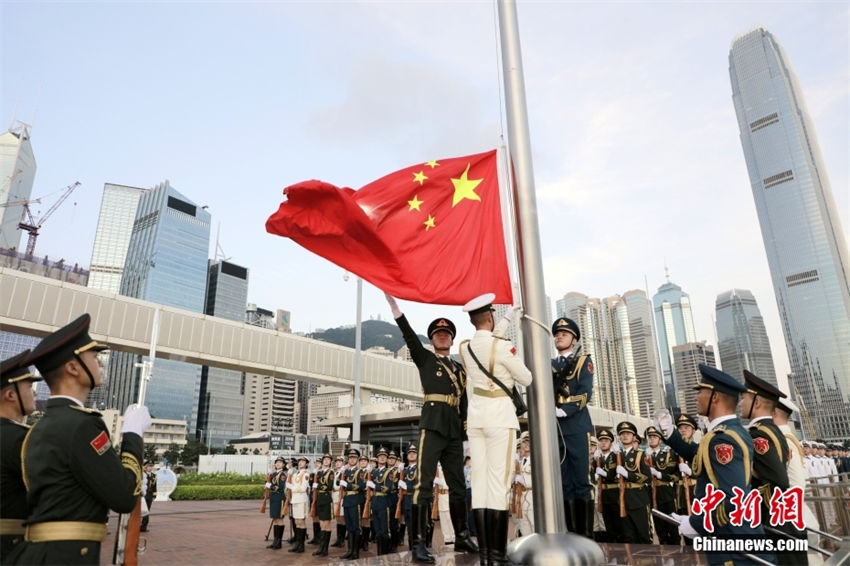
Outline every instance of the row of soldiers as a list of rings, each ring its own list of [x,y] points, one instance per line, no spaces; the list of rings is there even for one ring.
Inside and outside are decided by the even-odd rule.
[[[418,449],[412,443],[407,450],[407,466],[401,463],[395,451],[381,447],[371,461],[354,448],[349,449],[345,457],[326,454],[317,462],[313,471],[308,470],[308,458],[292,459],[288,471],[283,457],[276,458],[275,468],[268,476],[261,512],[265,511],[267,501],[275,535],[269,548],[278,549],[282,547],[286,516],[290,517],[294,535],[288,541],[294,543],[289,552],[305,552],[306,524],[308,516],[313,519],[314,539],[309,542],[320,545],[313,555],[328,556],[329,546],[339,547],[348,546],[342,559],[357,559],[361,550],[367,550],[371,535],[376,543],[378,555],[396,552],[405,535],[406,525],[411,523],[412,498],[417,468]],[[330,541],[333,524],[336,528],[336,540],[331,546]]]

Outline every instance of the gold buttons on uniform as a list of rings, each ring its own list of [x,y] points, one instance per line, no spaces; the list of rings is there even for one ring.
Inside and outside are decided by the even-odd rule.
[[[86,556],[88,553],[88,547],[83,547],[82,549],[81,547],[80,554],[82,556]]]

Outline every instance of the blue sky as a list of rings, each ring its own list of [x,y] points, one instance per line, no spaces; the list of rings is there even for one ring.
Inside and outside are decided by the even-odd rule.
[[[341,269],[264,230],[265,219],[277,208],[283,186],[313,177],[353,188],[414,162],[480,152],[498,146],[503,135],[495,6],[488,2],[47,3],[6,1],[0,4],[1,119],[32,123],[32,143],[38,166],[33,196],[49,195],[78,180],[83,184],[43,227],[36,252],[88,266],[104,182],[150,187],[168,178],[174,187],[210,210],[223,249],[233,262],[250,267],[250,300],[265,307],[291,309],[293,330],[304,331],[354,322],[355,287]],[[850,86],[850,12],[846,2],[672,3],[520,2],[518,7],[547,293],[554,300],[573,290],[599,298],[648,285],[651,296],[664,281],[665,261],[672,279],[692,296],[698,337],[715,343],[713,319],[715,295],[734,287],[752,290],[765,317],[779,375],[789,367],[732,104],[727,55],[733,38],[758,26],[767,27],[784,46],[799,77],[820,144],[845,233],[850,225],[850,182],[848,178]],[[401,304],[422,331],[431,319],[449,312],[465,336],[471,334],[459,308]],[[363,317],[391,318],[381,292],[365,284]]]

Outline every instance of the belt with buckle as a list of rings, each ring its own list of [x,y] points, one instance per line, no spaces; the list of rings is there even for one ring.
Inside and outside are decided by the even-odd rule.
[[[477,387],[473,387],[473,392],[475,395],[493,398],[502,397],[507,397],[508,395],[506,392],[500,389],[494,390],[490,390]]]
[[[425,394],[423,401],[426,402],[439,402],[444,403],[452,407],[459,407],[459,398],[453,395],[439,394]]]
[[[43,542],[77,540],[101,542],[105,539],[107,528],[106,524],[80,521],[50,521],[27,525],[25,531],[25,540],[31,542]]]
[[[0,520],[0,535],[6,536],[7,535],[21,535],[25,533],[25,528],[23,524],[25,520],[24,518],[16,519],[18,518],[4,518]]]

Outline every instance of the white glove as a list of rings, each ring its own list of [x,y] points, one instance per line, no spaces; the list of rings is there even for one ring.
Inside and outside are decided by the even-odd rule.
[[[313,490],[318,488],[318,484],[319,483],[315,482],[312,485]]]
[[[692,471],[690,467],[687,463],[682,462],[678,466],[680,473],[681,473],[685,475],[692,476]]]
[[[145,406],[140,406],[136,404],[131,404],[126,410],[123,417],[122,434],[127,433],[134,433],[143,438],[144,431],[151,426],[152,422],[148,408]]]
[[[648,446],[645,450],[645,457],[650,457],[655,453],[653,448],[649,447]]]
[[[397,467],[399,471],[403,471],[405,466],[403,462],[399,462],[397,465]]]
[[[693,538],[699,534],[692,526],[687,515],[679,515],[674,513],[670,515],[675,519],[679,521],[679,531],[680,535],[688,537]]]
[[[400,489],[408,490],[407,489],[407,485],[405,481],[403,480],[399,480],[398,485]]]
[[[469,454],[469,442],[470,441],[466,440],[462,442],[462,448],[464,456]]]
[[[523,307],[515,305],[508,309],[503,317],[505,320],[510,322],[516,313],[521,313]]]
[[[340,486],[344,488],[346,488],[348,487],[348,483],[344,480],[340,480],[339,483]]]
[[[613,443],[612,446],[612,450],[615,454],[619,454],[621,451],[621,447],[619,443]]]
[[[270,489],[272,487],[272,483],[270,482],[266,482],[264,487],[266,488],[264,489]]]
[[[434,483],[440,487],[444,488],[448,487],[446,482],[441,478],[435,476]]]
[[[595,474],[600,477],[605,478],[607,477],[607,471],[602,468],[597,466]]]
[[[599,459],[602,455],[602,454],[601,450],[597,448],[594,453],[593,456],[594,459]]]
[[[625,478],[628,478],[628,472],[625,467],[621,466],[617,466],[616,470],[617,474]]]
[[[376,489],[376,485],[370,479],[366,484],[367,488]]]
[[[515,477],[514,483],[520,484],[521,485],[525,487],[526,485],[524,478],[521,474],[517,474]]]
[[[396,300],[392,296],[385,292],[385,296],[390,307],[394,318],[396,319],[401,318],[402,314]]]
[[[559,407],[556,407],[555,413],[556,417],[560,418],[567,417],[567,415],[565,411]]]
[[[287,482],[285,486],[287,490],[288,489],[293,490],[294,488],[294,484]]]
[[[656,418],[654,422],[655,427],[663,434],[665,438],[669,437],[672,433],[674,429],[674,424],[672,415],[669,412],[665,411]]]
[[[661,479],[662,477],[662,473],[658,470],[654,468],[650,468],[651,474],[654,477],[658,479]]]

